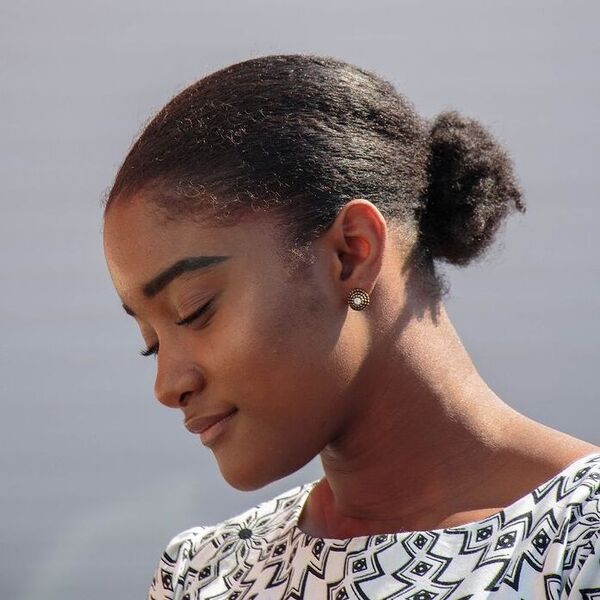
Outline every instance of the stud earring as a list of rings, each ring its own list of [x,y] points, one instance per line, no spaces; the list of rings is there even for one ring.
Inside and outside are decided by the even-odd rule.
[[[369,305],[370,299],[369,294],[364,290],[360,288],[353,288],[350,292],[347,298],[347,302],[351,309],[358,310],[358,311],[363,310]]]

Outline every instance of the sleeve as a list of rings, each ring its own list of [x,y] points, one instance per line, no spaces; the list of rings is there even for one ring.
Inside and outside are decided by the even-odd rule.
[[[169,541],[159,561],[147,594],[147,600],[181,600],[185,578],[193,552],[194,539],[207,529],[203,527],[194,527],[178,534]]]
[[[587,555],[581,562],[581,566],[573,582],[573,585],[568,594],[567,600],[595,600],[600,598],[600,532],[596,531],[594,539],[590,540],[591,551]]]

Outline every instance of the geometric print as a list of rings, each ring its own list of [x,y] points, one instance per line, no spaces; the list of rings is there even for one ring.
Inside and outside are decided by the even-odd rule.
[[[147,595],[147,600],[366,600],[476,600],[484,598],[526,600],[600,600],[600,452],[585,456],[507,507],[481,520],[459,526],[434,530],[391,533],[349,538],[344,540],[313,537],[298,529],[297,524],[305,500],[318,480],[296,487],[219,524],[193,527],[180,533],[170,540],[161,557]]]

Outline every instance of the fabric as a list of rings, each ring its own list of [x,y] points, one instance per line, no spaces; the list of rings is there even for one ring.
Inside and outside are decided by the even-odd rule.
[[[217,525],[193,527],[175,536],[169,543],[159,563],[147,596],[148,600],[271,600],[280,599],[339,600],[360,599],[461,600],[485,598],[531,600],[543,599],[580,600],[600,600],[600,452],[581,458],[528,494],[494,515],[465,525],[441,529],[355,537],[344,540],[315,538],[296,527],[304,502],[317,480],[292,489]]]

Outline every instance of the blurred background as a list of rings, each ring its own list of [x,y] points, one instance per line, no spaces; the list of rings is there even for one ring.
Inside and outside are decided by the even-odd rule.
[[[222,480],[211,451],[183,429],[180,414],[159,404],[153,397],[154,361],[137,355],[142,343],[134,321],[125,315],[110,282],[102,253],[100,200],[137,133],[156,110],[193,81],[228,64],[263,54],[300,52],[331,55],[373,70],[393,82],[427,118],[451,107],[486,124],[511,153],[529,206],[526,215],[513,214],[486,261],[466,269],[445,268],[451,287],[446,309],[485,380],[500,397],[530,418],[600,445],[597,379],[600,327],[598,160],[600,156],[598,3],[578,1],[381,1],[252,0],[243,2],[127,0],[23,1],[0,4],[0,146],[2,186],[0,221],[0,388],[2,403],[0,426],[0,598],[30,600],[144,598],[162,549],[174,534],[194,525],[215,523],[322,474],[318,457],[297,473],[254,492],[237,492]]]

